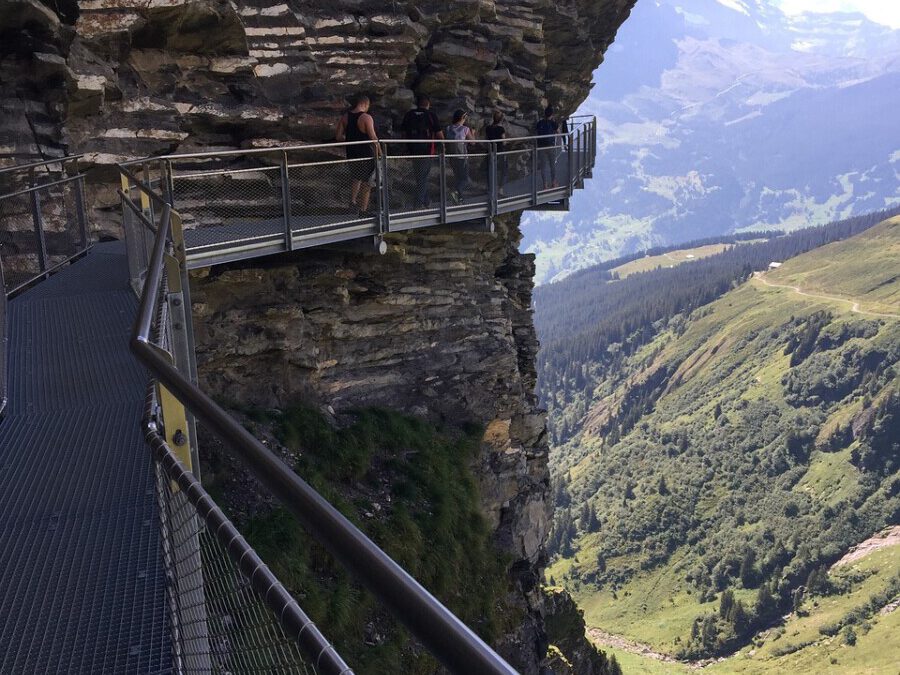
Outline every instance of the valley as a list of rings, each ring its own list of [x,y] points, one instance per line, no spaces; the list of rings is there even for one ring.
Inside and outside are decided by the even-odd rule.
[[[636,4],[632,19],[624,25],[595,78],[595,87],[580,112],[599,117],[598,164],[584,194],[572,200],[571,213],[532,213],[524,219],[525,248],[537,254],[537,282],[547,283],[599,262],[645,248],[735,232],[777,229],[789,231],[892,206],[900,202],[897,173],[900,150],[896,110],[900,100],[900,31],[874,23],[862,15],[837,12],[787,16],[771,0],[743,0],[739,3],[714,0],[659,0]]]
[[[590,635],[621,662],[625,673],[680,672],[689,663],[715,673],[823,672],[886,673],[900,647],[895,599],[900,595],[900,545],[865,546],[867,553],[845,565],[833,566],[854,546],[897,523],[900,516],[900,264],[900,217],[895,216],[846,238],[783,257],[782,267],[761,273],[768,264],[756,262],[743,279],[687,310],[648,314],[647,323],[620,334],[597,328],[610,338],[585,351],[563,337],[545,342],[540,359],[539,391],[551,412],[556,515],[550,537],[547,582],[569,589],[584,612]],[[674,267],[633,274],[605,284],[633,286],[632,296],[644,277],[698,276],[737,251],[727,251]],[[539,292],[537,322],[542,336],[553,336],[553,324],[571,308],[564,305],[542,310]],[[647,284],[642,304],[653,308],[660,287]],[[576,300],[585,315],[592,287]],[[574,326],[587,336],[589,318]],[[752,244],[734,247],[749,255]],[[675,279],[660,284],[669,292]]]

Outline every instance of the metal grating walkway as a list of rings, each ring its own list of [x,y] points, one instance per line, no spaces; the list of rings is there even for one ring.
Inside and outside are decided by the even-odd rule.
[[[156,499],[151,474],[151,460],[139,428],[148,377],[129,352],[129,334],[137,306],[129,287],[124,244],[99,244],[83,259],[9,302],[9,407],[0,427],[0,673],[163,673],[171,671],[164,575],[160,554]]]

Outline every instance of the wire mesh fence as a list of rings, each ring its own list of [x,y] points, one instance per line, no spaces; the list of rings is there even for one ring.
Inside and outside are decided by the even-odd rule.
[[[188,161],[171,166],[171,186],[173,203],[184,220],[184,229],[198,231],[206,229],[223,227],[227,229],[227,236],[236,242],[249,242],[272,236],[284,236],[282,168],[279,158],[274,154],[254,157],[251,166],[228,167],[225,162],[214,162],[220,166],[210,166],[208,161],[204,163]],[[201,234],[196,241],[206,241]]]
[[[83,175],[75,173],[77,156],[0,170],[0,262],[4,270],[4,289],[7,294],[12,293],[48,274],[55,268],[89,248],[88,228],[83,196]]]
[[[378,164],[374,157],[347,158],[343,157],[332,157],[304,163],[297,162],[299,153],[292,153],[290,157],[291,163],[288,167],[288,181],[290,193],[289,214],[292,232],[300,234],[310,231],[374,221],[379,207],[379,176],[377,170]]]
[[[304,675],[319,672],[314,661],[301,653],[297,640],[288,636],[275,615],[252,586],[250,578],[238,568],[228,550],[244,548],[242,556],[246,557],[250,550],[242,538],[225,543],[221,532],[227,530],[227,537],[234,537],[233,528],[213,528],[197,507],[199,500],[212,501],[186,471],[166,446],[159,444],[157,448],[156,479],[164,567],[166,571],[167,591],[174,660],[178,672],[228,674],[257,673],[286,673]]]
[[[5,293],[11,293],[14,289],[41,275],[40,242],[36,233],[32,214],[31,193],[26,193],[7,197],[0,201],[0,222],[2,226],[0,233],[0,263],[4,267]]]
[[[507,180],[501,182],[499,196],[502,202],[511,201],[524,197],[530,197],[533,191],[535,170],[534,155],[534,145],[530,142],[511,141],[506,143],[503,150],[498,152],[498,164],[504,167]],[[498,174],[504,170],[498,168]]]
[[[185,410],[158,381],[149,386],[144,416],[147,440],[153,454],[162,561],[166,579],[166,594],[174,671],[191,674],[273,673],[347,675],[353,673],[208,494],[174,448],[165,439],[180,442],[177,427],[185,422]],[[167,276],[169,267],[153,256],[160,236],[166,236],[164,252],[176,259],[184,254],[178,242],[170,237],[169,208],[142,178],[154,183],[154,171],[141,169],[140,177],[124,175],[122,201],[129,274],[136,293],[153,295],[153,319],[147,339],[177,364],[176,315],[181,302],[174,302],[180,282]],[[158,291],[154,291],[152,269],[158,276]]]
[[[187,249],[198,266],[393,231],[484,217],[549,203],[556,205],[580,185],[593,163],[595,128],[594,118],[572,119],[566,132],[550,138],[506,138],[499,141],[469,141],[381,139],[376,145],[369,141],[179,155],[127,165],[144,171],[148,185],[159,185],[161,193],[183,217]]]
[[[388,155],[385,160],[386,174],[387,205],[391,216],[403,217],[412,214],[424,212],[435,212],[439,211],[442,192],[442,179],[446,180],[446,162],[443,170],[441,157],[437,154],[431,154],[428,145],[424,145],[407,154]]]

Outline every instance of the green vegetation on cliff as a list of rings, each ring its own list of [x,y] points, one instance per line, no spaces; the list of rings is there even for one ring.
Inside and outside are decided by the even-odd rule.
[[[422,420],[383,410],[360,410],[349,425],[338,428],[308,407],[282,411],[251,411],[248,416],[254,432],[265,438],[270,432],[292,460],[297,472],[487,641],[492,642],[522,616],[508,601],[509,586],[505,562],[491,542],[489,528],[480,513],[477,484],[470,466],[480,445],[481,431],[474,427],[463,432],[437,429]],[[354,583],[340,565],[307,535],[292,516],[280,508],[254,507],[245,532],[250,542],[358,673],[435,673],[437,664],[386,612],[369,593]]]
[[[617,340],[606,340],[601,358],[579,360],[578,344],[568,341],[570,361],[550,352],[542,358],[567,385],[547,392],[565,418],[570,440],[555,449],[557,515],[550,541],[549,579],[572,590],[589,624],[689,659],[735,652],[790,611],[816,601],[802,595],[850,547],[900,518],[900,318],[896,300],[900,282],[900,219],[894,218],[848,240],[787,261],[778,272],[745,283],[688,314],[663,315]],[[866,621],[874,631],[892,618],[881,619],[874,605],[855,617],[853,627]],[[649,318],[657,301],[652,291],[640,300]],[[894,572],[887,565],[877,578],[887,588]],[[861,644],[860,630],[841,623],[837,633],[850,630]],[[658,292],[671,297],[672,289],[664,285]],[[891,602],[884,592],[874,604]],[[703,269],[703,260],[686,268]]]

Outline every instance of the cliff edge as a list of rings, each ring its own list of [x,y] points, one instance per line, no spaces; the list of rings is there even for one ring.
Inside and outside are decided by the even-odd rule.
[[[592,74],[635,0],[462,0],[454,2],[295,1],[65,0],[47,6],[35,0],[3,0],[0,4],[0,77],[8,85],[0,96],[0,157],[23,160],[84,151],[87,164],[103,169],[122,159],[179,151],[266,147],[286,143],[328,141],[348,96],[361,91],[370,94],[380,134],[391,137],[417,92],[427,92],[443,122],[457,106],[471,111],[470,124],[482,129],[493,109],[505,111],[511,135],[527,135],[546,103],[568,115],[587,96]],[[534,257],[520,253],[517,217],[497,219],[494,233],[446,230],[389,235],[387,256],[345,248],[321,249],[201,271],[193,279],[192,296],[201,380],[214,393],[246,405],[284,407],[300,401],[340,412],[366,406],[383,406],[449,424],[480,423],[486,430],[475,469],[480,482],[482,507],[498,546],[510,557],[510,574],[524,612],[522,626],[500,649],[523,673],[536,673],[547,649],[539,587],[550,510],[545,419],[534,396],[537,341],[530,313]],[[117,233],[113,181],[97,180],[88,188],[93,224],[100,233]]]

